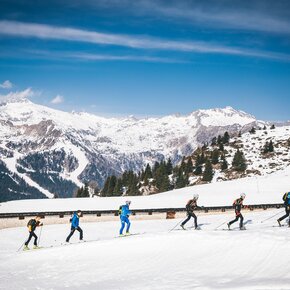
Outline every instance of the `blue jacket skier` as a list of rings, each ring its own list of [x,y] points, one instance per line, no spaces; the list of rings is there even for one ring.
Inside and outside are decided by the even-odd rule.
[[[280,217],[277,221],[280,227],[281,227],[281,225],[280,221],[281,221],[286,218],[290,215],[290,192],[286,192],[283,196],[283,198],[285,209],[286,212],[284,216]],[[289,218],[288,226],[290,227],[290,220]]]
[[[131,234],[129,232],[131,223],[130,222],[129,217],[131,213],[129,207],[131,203],[131,201],[126,201],[126,204],[121,206],[119,211],[121,224],[120,233],[119,231],[120,236],[123,236],[123,231],[125,227],[125,224],[127,224],[126,231],[126,235],[127,235]]]
[[[81,228],[79,226],[79,218],[81,215],[82,214],[80,210],[76,211],[78,212],[74,212],[73,216],[70,221],[71,221],[71,231],[67,238],[66,237],[66,242],[69,242],[70,238],[71,238],[75,231],[75,230],[79,231],[80,235],[80,240],[84,239],[83,238],[83,232]]]

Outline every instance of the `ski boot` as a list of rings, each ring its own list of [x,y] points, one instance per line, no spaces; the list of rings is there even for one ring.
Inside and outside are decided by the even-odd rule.
[[[182,225],[180,225],[183,230],[186,230],[184,226],[185,225],[180,224]]]
[[[29,247],[25,245],[23,249],[23,251],[26,251],[31,249]]]
[[[37,245],[35,245],[34,244],[33,249],[39,249],[41,248]]]
[[[131,235],[131,234],[128,230],[125,235],[127,236]]]
[[[230,228],[230,223],[227,223],[228,229],[228,230],[232,230]]]
[[[240,227],[240,230],[246,230],[246,228],[247,227],[244,226]]]
[[[279,225],[280,228],[282,226],[279,219],[277,221]]]
[[[197,227],[196,225],[195,230],[201,230],[201,229],[198,225]]]
[[[122,232],[121,234],[120,232],[119,237],[124,237],[125,236]]]

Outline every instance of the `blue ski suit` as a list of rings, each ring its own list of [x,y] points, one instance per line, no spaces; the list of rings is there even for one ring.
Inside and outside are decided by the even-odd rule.
[[[67,238],[66,237],[66,242],[69,242],[70,238],[71,238],[75,231],[76,229],[80,234],[80,240],[83,240],[83,232],[81,228],[79,226],[79,217],[76,212],[75,212],[71,220],[71,231]]]
[[[79,217],[76,212],[75,212],[73,216],[71,221],[71,225],[73,228],[77,228],[79,225]]]
[[[119,232],[121,236],[123,233],[123,229],[124,231],[125,224],[127,224],[126,231],[128,234],[130,227],[131,224],[129,220],[129,214],[130,216],[131,212],[129,209],[129,205],[126,204],[122,206],[120,216],[121,225],[120,232]]]

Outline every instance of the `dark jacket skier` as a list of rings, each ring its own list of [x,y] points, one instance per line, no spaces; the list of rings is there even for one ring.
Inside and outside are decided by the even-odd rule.
[[[79,218],[81,215],[82,214],[80,210],[76,211],[78,212],[74,212],[73,216],[70,221],[71,221],[71,231],[67,238],[66,237],[66,242],[69,242],[70,238],[71,238],[75,231],[75,230],[79,231],[80,235],[80,240],[83,240],[83,231],[79,226]]]
[[[241,230],[244,229],[245,229],[243,225],[243,221],[244,219],[242,213],[241,215],[241,210],[244,206],[243,207],[243,202],[246,196],[245,193],[242,193],[239,198],[234,201],[233,206],[235,210],[236,218],[228,223],[228,229],[230,230],[231,223],[232,224],[236,222],[240,219],[240,224],[239,226]]]
[[[197,218],[194,212],[194,210],[202,207],[197,206],[197,201],[199,197],[198,193],[193,196],[193,199],[189,200],[186,205],[187,217],[181,224],[182,229],[186,230],[185,229],[184,226],[191,218],[192,216],[194,219],[195,229],[198,229]]]
[[[34,219],[30,219],[27,225],[29,233],[29,235],[28,239],[25,243],[24,250],[29,250],[29,249],[28,245],[32,238],[33,236],[34,238],[34,249],[38,248],[37,241],[38,238],[36,234],[35,233],[36,228],[43,225],[44,224],[40,222],[41,217],[40,216],[36,216]]]
[[[283,196],[283,198],[285,209],[286,212],[284,216],[280,217],[277,221],[280,227],[281,227],[281,225],[280,221],[281,221],[286,218],[290,215],[290,192],[286,192]],[[288,225],[290,228],[290,220],[289,218]]]

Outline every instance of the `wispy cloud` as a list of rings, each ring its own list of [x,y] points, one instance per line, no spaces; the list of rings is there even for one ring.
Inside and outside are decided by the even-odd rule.
[[[51,104],[60,104],[64,102],[64,97],[60,95],[57,95],[56,97],[51,100]]]
[[[6,89],[10,89],[14,86],[13,85],[9,80],[4,81],[1,85],[0,83],[0,88]]]
[[[28,88],[22,91],[10,92],[8,94],[4,95],[0,95],[0,101],[4,102],[11,101],[16,101],[23,100],[27,99],[36,95],[36,93],[30,88]]]
[[[138,55],[123,55],[103,54],[87,53],[79,52],[63,51],[59,52],[44,50],[24,50],[22,52],[30,55],[35,58],[40,57],[52,59],[61,59],[59,60],[68,59],[78,60],[91,61],[121,61],[144,62],[168,63],[187,63],[190,61],[183,59],[179,59],[172,57],[160,57],[156,56]]]
[[[101,9],[114,9],[118,11],[126,10],[132,16],[138,17],[139,15],[152,17],[157,16],[159,20],[168,21],[176,19],[186,20],[186,23],[200,24],[207,27],[255,31],[270,33],[285,34],[290,34],[290,23],[289,12],[290,4],[286,1],[270,1],[250,0],[252,1],[238,0],[234,1],[230,0],[220,0],[222,1],[210,0],[205,1],[199,0],[180,0],[176,1],[148,0],[133,1],[127,0],[100,0],[96,1],[88,0],[71,0],[70,4],[74,3],[75,7],[80,7],[85,5],[92,9],[96,8]]]
[[[176,5],[165,5],[157,1],[144,1],[142,7],[147,11],[151,11],[151,13],[166,16],[167,20],[171,18],[180,19],[185,19],[191,23],[199,23],[207,27],[256,31],[280,34],[290,34],[290,23],[289,19],[275,16],[271,11],[266,12],[261,10],[255,9],[253,7],[248,9],[239,7],[239,5],[230,8],[225,5],[217,5],[217,2],[204,2],[203,6],[196,3],[190,6],[188,2],[172,2]]]
[[[4,35],[26,37],[33,37],[43,39],[52,39],[70,41],[76,41],[99,44],[100,45],[110,45],[127,47],[137,49],[163,50],[170,51],[189,52],[202,53],[221,54],[245,56],[268,58],[289,61],[289,55],[280,54],[276,53],[252,50],[221,45],[207,42],[195,41],[176,41],[143,36],[134,36],[103,33],[92,31],[83,30],[66,27],[62,27],[39,24],[28,23],[9,21],[0,21],[0,34]]]

